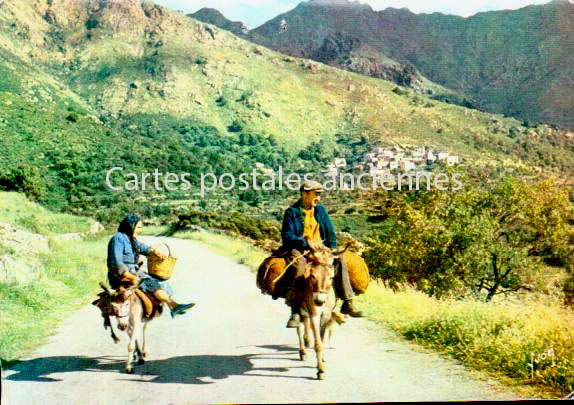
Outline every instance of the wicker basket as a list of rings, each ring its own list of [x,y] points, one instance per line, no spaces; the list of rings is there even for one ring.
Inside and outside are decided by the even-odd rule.
[[[168,250],[169,256],[164,259],[160,258],[154,254],[150,254],[148,258],[148,271],[150,275],[161,280],[169,280],[172,276],[176,265],[177,259],[171,255],[171,251],[168,245],[164,243]]]

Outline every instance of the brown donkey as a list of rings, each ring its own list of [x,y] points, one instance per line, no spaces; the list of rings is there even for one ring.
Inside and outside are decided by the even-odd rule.
[[[100,298],[92,303],[101,309],[104,320],[104,328],[111,328],[111,337],[117,345],[121,341],[116,334],[112,322],[112,318],[116,317],[118,330],[127,331],[129,340],[128,347],[128,355],[126,367],[126,372],[131,374],[134,371],[133,364],[135,360],[139,365],[144,364],[147,356],[147,337],[146,339],[147,326],[149,322],[162,314],[162,305],[152,297],[139,290],[134,286],[127,288],[121,287],[117,290],[110,289],[102,283],[100,284],[105,293],[99,294]],[[139,334],[141,340],[137,339]]]
[[[334,266],[334,260],[341,257],[348,247],[339,252],[335,253],[321,244],[311,248],[311,253],[308,257],[308,268],[305,275],[304,287],[300,292],[302,322],[297,330],[299,341],[299,354],[302,361],[306,359],[306,347],[310,347],[311,342],[310,335],[312,331],[314,339],[314,346],[317,358],[317,378],[322,381],[325,377],[325,368],[323,354],[323,341],[326,336],[330,339],[334,322],[341,324],[345,321],[343,316],[335,312],[336,300],[335,294],[332,284],[335,273]]]
[[[134,372],[133,364],[136,360],[139,365],[143,365],[148,356],[147,345],[148,340],[146,335],[148,323],[162,314],[162,304],[157,301],[151,296],[142,292],[141,290],[135,290],[133,294],[129,296],[129,313],[127,329],[127,333],[129,338],[128,349],[128,354],[126,368],[126,372],[130,374]],[[140,348],[138,337],[140,330],[141,344]]]

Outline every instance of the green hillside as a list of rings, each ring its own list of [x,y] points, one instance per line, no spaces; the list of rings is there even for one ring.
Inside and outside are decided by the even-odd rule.
[[[7,0],[0,7],[0,78],[0,140],[2,151],[1,183],[8,189],[24,177],[30,193],[52,207],[99,214],[101,220],[150,201],[149,216],[164,212],[171,199],[198,203],[197,186],[200,173],[250,172],[257,161],[275,169],[318,170],[339,155],[355,162],[372,146],[393,144],[430,146],[457,154],[472,167],[497,167],[529,174],[535,166],[563,177],[574,170],[574,154],[570,134],[545,127],[525,128],[518,121],[440,102],[398,88],[390,82],[361,76],[303,59],[288,57],[240,39],[232,34],[148,2],[130,1],[109,3],[25,0]],[[105,187],[105,171],[117,165],[136,172],[155,170],[193,173],[194,191],[166,194],[140,193],[135,201],[132,193],[112,193]],[[226,200],[253,198],[234,193],[217,197]],[[97,207],[107,207],[105,214]]]

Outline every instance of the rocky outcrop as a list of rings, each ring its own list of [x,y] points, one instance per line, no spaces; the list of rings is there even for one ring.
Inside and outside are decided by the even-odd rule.
[[[25,283],[37,277],[41,270],[41,265],[37,255],[45,254],[50,251],[48,240],[46,237],[23,230],[6,223],[0,223],[0,282],[9,283]]]
[[[46,237],[20,229],[6,223],[0,223],[0,246],[2,246],[6,249],[14,252],[17,254],[35,254],[48,253],[50,250],[48,240]]]
[[[421,88],[423,84],[423,80],[422,76],[412,64],[401,64],[389,61],[383,61],[380,55],[374,50],[363,44],[360,38],[350,35],[345,35],[341,33],[327,36],[324,40],[323,44],[310,58],[329,65],[366,75],[382,79],[391,81],[399,85],[414,88]]]
[[[222,13],[215,9],[211,8],[203,8],[196,12],[192,14],[188,14],[188,16],[197,20],[200,21],[217,26],[218,28],[229,31],[239,36],[247,34],[248,30],[246,26],[243,22],[235,21],[231,21],[226,18]]]

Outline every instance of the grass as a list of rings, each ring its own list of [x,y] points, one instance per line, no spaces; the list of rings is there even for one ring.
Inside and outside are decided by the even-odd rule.
[[[45,254],[21,253],[16,258],[14,252],[5,249],[1,254],[11,256],[18,260],[29,259],[39,263],[40,270],[29,282],[0,282],[0,359],[4,366],[14,365],[23,356],[46,341],[48,337],[54,333],[60,321],[68,314],[92,300],[99,281],[106,279],[105,262],[106,241],[95,235],[88,240],[60,242],[53,238],[49,238],[50,252]],[[53,213],[28,200],[20,194],[1,192],[0,197],[0,222],[6,222],[19,229],[24,228],[30,231],[50,236],[62,233],[87,231],[91,222],[89,218]]]
[[[402,336],[417,343],[449,355],[476,369],[494,373],[513,385],[527,385],[535,387],[538,395],[560,398],[574,390],[574,378],[570,371],[574,365],[574,317],[558,303],[550,298],[524,298],[487,303],[470,300],[459,301],[453,300],[438,301],[419,292],[407,289],[397,294],[381,285],[372,284],[367,295],[360,298],[359,304],[364,308],[370,318],[389,327]],[[547,359],[535,362],[545,352]]]
[[[52,243],[52,252],[41,257],[44,270],[39,278],[25,285],[14,283],[0,283],[0,313],[2,313],[2,323],[0,329],[0,357],[3,363],[15,361],[32,349],[44,343],[48,337],[54,333],[59,322],[68,314],[91,301],[99,281],[105,280],[105,263],[103,259],[105,240],[92,240],[61,243]]]
[[[0,222],[9,223],[19,228],[25,229],[31,232],[47,236],[56,234],[71,233],[86,231],[94,220],[86,217],[79,217],[66,214],[54,213],[28,200],[24,195],[13,192],[0,192]]]

